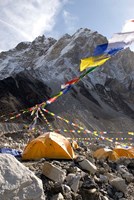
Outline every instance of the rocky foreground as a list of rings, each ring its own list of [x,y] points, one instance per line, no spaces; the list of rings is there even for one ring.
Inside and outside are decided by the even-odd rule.
[[[107,160],[95,160],[92,155],[92,151],[100,147],[100,144],[95,144],[91,146],[86,146],[83,144],[75,151],[76,155],[76,159],[72,160],[54,160],[42,159],[38,161],[31,161],[25,162],[20,159],[18,160],[11,155],[7,154],[0,154],[0,181],[1,185],[0,190],[0,199],[3,200],[47,200],[90,200],[134,200],[134,159],[121,158],[115,162]],[[25,144],[28,139],[27,135],[20,139],[17,135],[12,134],[10,137],[5,135],[2,136],[0,140],[0,147],[6,146],[23,150]]]

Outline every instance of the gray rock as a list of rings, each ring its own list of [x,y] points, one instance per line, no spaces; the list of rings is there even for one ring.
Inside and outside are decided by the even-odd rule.
[[[71,189],[68,185],[64,184],[62,186],[63,193],[66,193],[64,194],[69,193],[71,192]]]
[[[68,176],[66,178],[67,184],[71,187],[72,191],[76,193],[78,191],[80,179],[81,179],[81,175],[80,174],[76,175],[77,174],[70,174],[72,173],[68,174]]]
[[[126,186],[125,180],[119,177],[112,179],[110,182],[111,185],[117,189],[117,190],[123,192],[124,194],[127,188],[127,184]]]
[[[60,193],[59,193],[55,195],[50,199],[53,200],[64,200],[64,198],[62,194]]]
[[[85,200],[99,200],[99,198],[100,194],[97,192],[96,188],[90,189],[83,189],[82,187],[81,193],[82,199]]]
[[[116,197],[117,195],[118,199],[122,198],[123,197],[123,193],[121,192],[116,192],[115,195]]]
[[[45,162],[42,169],[42,174],[44,175],[50,179],[56,182],[60,182],[61,183],[65,180],[66,176],[65,170],[64,172],[62,169],[61,169],[53,165],[48,162]]]
[[[84,161],[82,160],[85,160],[85,157],[83,156],[77,156],[77,158],[75,160],[76,164],[78,162]]]
[[[101,167],[97,170],[99,170],[99,173],[104,174],[105,174],[106,171],[105,168]]]
[[[105,175],[107,176],[109,181],[114,179],[115,177],[116,179],[116,175],[112,173],[106,173]]]
[[[72,184],[70,186],[72,190],[73,190],[76,194],[79,188],[79,184],[81,177],[82,176],[79,175],[75,176],[75,178],[73,180]]]
[[[126,200],[126,198],[121,198],[118,200]]]
[[[117,172],[121,174],[121,175],[128,172],[127,168],[125,168],[127,167],[123,165],[119,165],[117,169],[119,171]]]
[[[127,172],[123,174],[122,173],[122,177],[126,179],[125,180],[129,183],[134,181],[134,177],[131,173]]]
[[[70,186],[66,185],[67,184],[62,184],[62,194],[63,194],[65,199],[68,200],[72,200],[72,192]]]
[[[73,173],[71,173],[67,175],[66,178],[67,184],[70,184],[72,182],[76,175]]]
[[[29,170],[29,169],[19,162],[16,158],[11,155],[7,154],[3,154],[1,155],[0,156],[0,199],[3,200],[24,200],[22,199],[29,200],[45,200],[45,197],[43,189],[42,181],[34,175],[34,173]]]
[[[100,173],[100,181],[104,183],[108,182],[108,177],[104,175],[101,175]]]
[[[102,196],[102,200],[109,200],[109,198],[105,196]]]
[[[86,159],[80,162],[79,163],[79,164],[82,169],[87,171],[93,174],[97,171],[97,167],[88,160]]]

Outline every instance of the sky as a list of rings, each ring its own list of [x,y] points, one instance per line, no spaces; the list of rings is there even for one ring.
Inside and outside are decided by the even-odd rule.
[[[114,33],[122,31],[128,27],[123,27],[125,22],[130,19],[134,19],[134,0],[0,0],[0,51],[6,51],[15,47],[19,43],[25,41],[33,41],[37,37],[44,34],[47,37],[52,37],[56,39],[67,33],[71,35],[75,33],[79,28],[87,28],[91,30],[96,31],[109,39]]]

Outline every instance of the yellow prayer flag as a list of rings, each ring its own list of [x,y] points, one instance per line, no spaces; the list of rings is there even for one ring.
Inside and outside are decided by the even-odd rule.
[[[128,134],[133,135],[134,135],[134,132],[128,132]]]
[[[102,57],[91,57],[83,59],[81,59],[80,70],[81,71],[82,71],[89,67],[94,67],[92,66],[96,67],[94,66],[99,66],[103,64],[109,59],[111,58],[109,57],[104,57],[100,56]]]

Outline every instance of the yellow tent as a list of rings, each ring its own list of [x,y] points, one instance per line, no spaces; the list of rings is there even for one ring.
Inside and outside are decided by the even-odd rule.
[[[74,140],[72,140],[72,146],[74,150],[79,148],[78,143]]]
[[[123,157],[134,158],[134,151],[130,148],[127,149],[123,148],[119,147],[121,148],[116,148],[112,150],[117,153],[119,157]]]
[[[128,150],[132,153],[133,153],[134,156],[134,147],[133,147]]]
[[[75,142],[77,141],[72,138],[67,138],[71,144],[72,148],[75,150],[79,148],[79,146],[77,142]]]
[[[97,150],[93,153],[93,156],[98,159],[102,159],[105,158],[103,159],[109,158],[107,159],[113,160],[113,161],[118,159],[118,154],[117,153],[112,151],[112,149],[105,148],[101,148]]]
[[[113,150],[105,148],[103,148],[96,150],[93,154],[94,157],[98,159],[107,158],[110,160],[116,160],[122,157],[133,158],[134,158],[134,152],[133,148],[128,149],[122,148],[116,147],[118,148],[114,148]]]
[[[23,160],[35,160],[43,158],[58,159],[72,159],[75,157],[74,152],[68,139],[61,135],[57,133],[53,132],[48,132],[40,136],[28,143],[23,152],[22,157]]]

